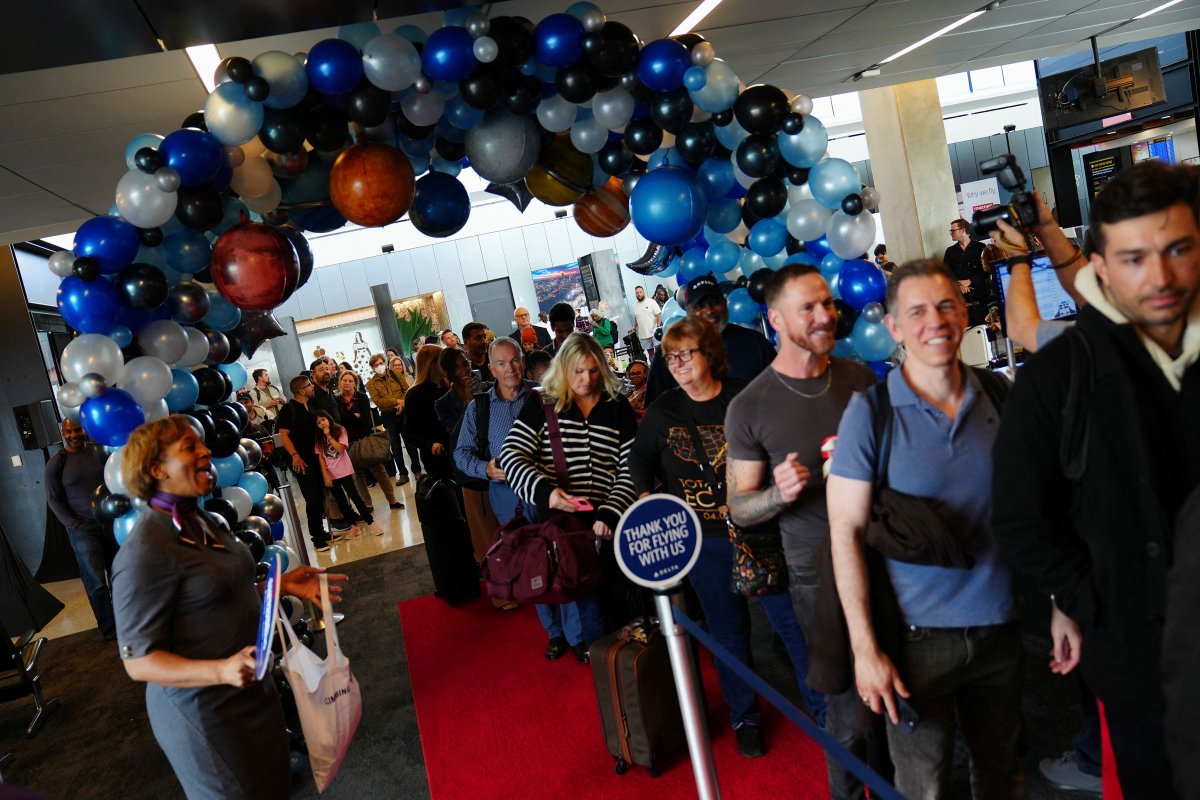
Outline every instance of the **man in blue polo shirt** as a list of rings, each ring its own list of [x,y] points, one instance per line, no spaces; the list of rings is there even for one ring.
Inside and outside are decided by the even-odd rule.
[[[958,360],[958,349],[967,320],[967,309],[952,273],[937,261],[917,261],[900,266],[889,281],[886,323],[891,334],[905,347],[906,361],[886,378],[892,417],[890,456],[886,465],[888,484],[895,491],[940,501],[939,515],[950,524],[973,566],[961,569],[887,560],[886,567],[902,619],[902,631],[875,630],[871,602],[863,540],[871,510],[877,448],[872,408],[865,395],[854,397],[841,420],[827,491],[834,569],[854,656],[856,685],[862,701],[876,713],[887,713],[889,746],[898,790],[909,797],[942,796],[948,792],[956,729],[959,725],[971,755],[973,797],[1020,797],[1024,784],[1016,749],[1019,732],[1022,649],[1011,570],[1001,559],[990,528],[992,463],[991,452],[1000,417],[977,377]],[[921,719],[913,731],[901,726],[900,696]],[[900,640],[893,653],[883,653],[879,641]]]

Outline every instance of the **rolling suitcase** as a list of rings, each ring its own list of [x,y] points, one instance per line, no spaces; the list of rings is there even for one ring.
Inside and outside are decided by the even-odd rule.
[[[457,604],[479,597],[481,593],[478,566],[475,561],[469,529],[458,500],[458,488],[453,481],[443,478],[431,478],[426,474],[419,479],[415,495],[418,519],[421,524],[428,559],[435,586],[435,594],[451,605]]]
[[[656,622],[644,618],[594,642],[590,649],[591,662],[606,745],[616,760],[615,767],[617,774],[624,774],[631,763],[647,767],[651,775],[657,777],[668,757],[686,748],[686,738],[669,659],[667,644]]]

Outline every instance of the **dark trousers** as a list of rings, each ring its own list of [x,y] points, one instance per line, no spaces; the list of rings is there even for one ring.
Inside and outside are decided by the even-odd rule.
[[[111,591],[106,577],[111,575],[113,560],[118,548],[111,529],[96,523],[90,523],[80,528],[73,527],[67,528],[68,536],[78,564],[80,577],[101,633],[109,634],[115,631],[115,624]]]
[[[403,421],[402,415],[390,412],[381,414],[384,427],[388,434],[393,458],[396,464],[397,474],[401,476],[408,475],[408,470],[404,458],[404,443],[402,439]],[[420,460],[416,445],[410,445],[409,456],[415,471],[420,471]]]
[[[1104,714],[1108,727],[1120,785],[1124,796],[1128,800],[1173,800],[1178,797],[1172,779],[1172,770],[1167,758],[1164,736],[1163,716],[1153,714],[1122,714],[1105,705]]]
[[[342,519],[352,524],[360,520],[370,524],[374,521],[371,512],[363,498],[359,494],[355,486],[353,474],[334,480],[329,492],[341,512]],[[357,511],[351,509],[351,502]]]
[[[1081,772],[1099,778],[1102,773],[1102,740],[1098,706],[1096,698],[1076,670],[1076,681],[1078,685],[1081,716],[1081,727],[1071,742],[1077,753],[1076,763]]]
[[[314,452],[312,459],[305,459],[306,469],[305,474],[295,474],[295,482],[298,484],[306,506],[306,517],[311,541],[316,548],[329,542],[329,534],[325,531],[323,523],[324,485],[321,469]]]

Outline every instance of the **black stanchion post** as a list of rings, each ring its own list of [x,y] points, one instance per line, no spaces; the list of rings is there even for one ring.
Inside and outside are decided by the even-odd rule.
[[[290,483],[285,482],[280,484],[278,491],[285,508],[288,523],[285,527],[285,539],[290,539],[293,548],[298,555],[302,566],[312,566],[295,503],[294,495]],[[324,629],[324,622],[316,609],[311,602],[305,599],[303,618],[311,631],[319,631]],[[333,620],[335,624],[340,623],[344,618],[344,613],[334,611]]]

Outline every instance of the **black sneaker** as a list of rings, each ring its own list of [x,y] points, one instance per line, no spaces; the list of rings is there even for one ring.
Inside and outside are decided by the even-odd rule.
[[[334,530],[339,531],[348,530],[352,525],[344,519],[329,520],[330,527]]]
[[[562,637],[554,637],[549,642],[544,652],[545,659],[553,661],[560,658],[564,655],[568,648],[566,640]]]
[[[315,551],[319,553],[326,552],[330,552],[330,544],[328,540],[314,546]]]
[[[760,727],[756,725],[744,724],[735,729],[735,736],[738,749],[742,756],[748,758],[757,758],[766,754],[766,750]]]
[[[582,664],[590,664],[590,656],[587,644],[580,642],[571,646],[571,648],[577,661]]]

